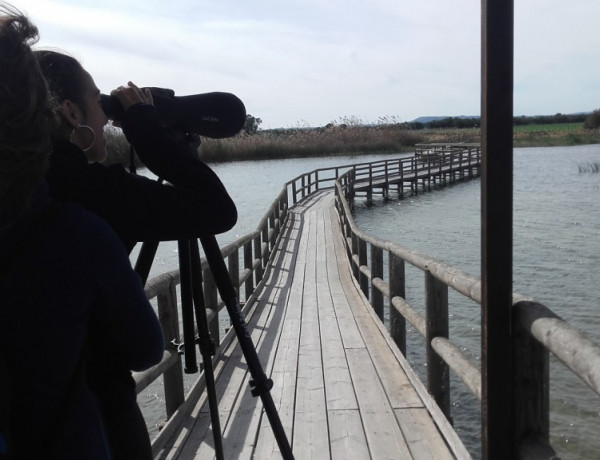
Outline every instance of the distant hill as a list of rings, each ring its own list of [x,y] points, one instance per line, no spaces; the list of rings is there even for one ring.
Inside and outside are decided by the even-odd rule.
[[[481,117],[477,116],[468,116],[463,115],[459,116],[425,116],[419,117],[411,121],[411,123],[430,123],[428,122],[443,120],[448,118],[471,119],[477,119]]]
[[[458,116],[425,116],[419,117],[411,121],[410,123],[429,123],[433,121],[437,121],[444,120],[449,118],[462,119],[478,119],[481,117],[479,115],[475,116],[469,116],[462,115]],[[519,116],[515,115],[514,117],[515,119],[522,118],[528,118],[532,119],[539,118],[555,118],[560,116],[561,114],[555,114],[557,115],[551,115]],[[566,114],[562,114],[562,117],[584,117],[590,114],[592,112],[588,111],[586,112],[579,112]]]

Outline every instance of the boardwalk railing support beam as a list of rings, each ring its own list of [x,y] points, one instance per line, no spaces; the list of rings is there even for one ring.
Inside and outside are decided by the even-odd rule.
[[[371,248],[371,304],[374,310],[382,322],[384,322],[384,315],[383,294],[379,290],[374,288],[374,283],[373,279],[377,279],[382,280],[384,276],[383,269],[383,251],[382,249],[372,245]]]
[[[482,456],[483,460],[517,458],[513,435],[514,424],[513,377],[511,323],[512,289],[512,242],[513,128],[513,54],[514,0],[482,0],[482,54],[481,96],[482,176],[481,193],[482,313]]]
[[[389,276],[390,284],[389,309],[390,333],[402,354],[406,356],[406,320],[402,314],[393,306],[392,299],[397,296],[405,299],[405,261],[390,253],[389,258]]]
[[[514,337],[512,353],[514,357],[515,391],[515,437],[514,442],[522,459],[555,458],[556,454],[549,442],[550,425],[549,414],[549,389],[550,385],[549,374],[549,350],[532,335],[531,330],[534,321],[540,317],[555,319],[560,319],[544,307],[538,304],[522,301],[513,306],[513,325]]]
[[[433,339],[437,337],[448,338],[449,334],[448,303],[448,286],[442,282],[433,277],[429,271],[425,271],[426,328],[426,349],[428,390],[448,420],[452,422],[450,411],[450,390],[449,367],[439,355],[434,350],[432,344]]]

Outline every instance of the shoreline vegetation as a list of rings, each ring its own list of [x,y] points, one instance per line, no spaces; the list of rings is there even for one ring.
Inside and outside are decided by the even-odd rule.
[[[455,127],[410,129],[405,124],[395,123],[383,123],[375,125],[368,125],[341,123],[332,123],[322,128],[292,128],[272,130],[258,130],[251,135],[243,131],[236,136],[224,139],[215,139],[203,138],[199,151],[200,157],[208,163],[212,163],[253,160],[260,160],[386,153],[407,153],[413,151],[416,143],[479,143],[481,138],[480,127],[459,128]],[[600,128],[586,129],[583,122],[568,123],[536,124],[514,125],[513,147],[535,147],[566,146],[590,144],[600,144]],[[109,126],[106,135],[111,164],[118,162],[128,164],[130,155],[129,145],[120,129]]]

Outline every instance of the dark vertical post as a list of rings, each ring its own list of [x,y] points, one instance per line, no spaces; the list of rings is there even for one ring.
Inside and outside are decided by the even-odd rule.
[[[167,345],[174,340],[179,343],[180,339],[176,291],[175,281],[171,281],[167,290],[159,293],[157,297],[158,311],[158,316],[163,330],[164,340]],[[180,359],[163,374],[166,409],[167,418],[170,418],[177,409],[185,400],[184,387],[181,360]]]
[[[513,93],[513,50],[514,0],[482,0],[482,114],[482,147],[483,151],[481,196],[482,202],[481,240],[482,258],[482,457],[487,460],[514,458],[512,413],[514,408],[511,350],[512,256],[512,215],[513,155],[512,151]]]
[[[255,271],[255,282],[258,286],[263,277],[265,265],[263,262],[263,256],[261,234],[260,234],[253,239],[254,251],[254,258],[258,261],[258,265]]]
[[[384,322],[384,317],[383,294],[374,286],[373,281],[374,278],[378,278],[382,280],[384,275],[383,272],[383,251],[381,248],[371,245],[371,283],[370,287],[371,291],[371,304],[374,310],[382,322]]]
[[[249,270],[250,272],[245,282],[245,300],[247,301],[249,297],[250,297],[254,290],[254,275],[253,266],[254,262],[252,252],[252,243],[253,242],[249,241],[244,244],[244,266],[245,270]]]
[[[515,383],[514,397],[515,403],[514,441],[519,454],[520,458],[556,458],[556,454],[549,443],[550,435],[550,427],[549,410],[550,406],[549,351],[531,333],[532,323],[541,317],[554,318],[559,318],[541,305],[533,302],[522,301],[513,306],[513,351]]]
[[[205,308],[215,313],[208,323],[209,332],[215,344],[220,344],[220,332],[219,313],[218,294],[217,287],[212,273],[209,267],[201,270],[202,275],[200,279],[202,279],[204,287],[203,292],[203,297],[205,305]]]
[[[447,339],[449,337],[448,298],[448,287],[442,282],[434,278],[428,270],[425,273],[426,328],[426,344],[427,378],[428,390],[435,400],[447,419],[451,421],[450,404],[450,393],[449,366],[437,354],[432,346],[432,340],[437,337],[442,337]]]
[[[239,298],[240,275],[239,266],[239,249],[236,249],[233,253],[228,256],[228,269],[231,282],[234,289]]]
[[[351,260],[353,261],[352,265],[353,275],[356,281],[359,282],[360,280],[360,265],[358,257],[359,255],[359,239],[357,235],[353,233],[351,236]],[[354,256],[358,256],[355,258]]]
[[[357,273],[360,287],[366,298],[369,299],[369,280],[367,276],[363,272],[360,268],[367,266],[368,257],[367,248],[367,243],[363,240],[358,237],[356,237],[358,241],[358,271]]]
[[[398,346],[402,354],[406,356],[406,319],[400,314],[392,303],[393,297],[400,297],[405,300],[405,262],[390,252],[389,255],[389,284],[390,288],[389,309],[390,326],[389,327],[390,333],[395,342]]]
[[[296,204],[297,200],[296,180],[295,182],[295,179],[292,183],[292,204]]]

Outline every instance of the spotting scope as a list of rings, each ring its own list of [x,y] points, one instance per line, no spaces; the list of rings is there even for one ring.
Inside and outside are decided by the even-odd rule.
[[[175,129],[183,132],[211,138],[224,138],[236,135],[244,126],[246,119],[246,112],[245,107],[241,100],[231,93],[219,92],[213,92],[183,96],[175,96],[174,90],[155,87],[148,87],[152,95],[154,105],[165,123]],[[101,105],[107,117],[112,120],[118,121],[122,119],[124,114],[124,109],[116,97],[101,94]]]

